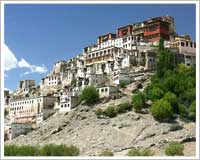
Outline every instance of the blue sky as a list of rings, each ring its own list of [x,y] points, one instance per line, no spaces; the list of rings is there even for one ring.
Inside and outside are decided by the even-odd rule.
[[[131,23],[142,21],[152,17],[169,15],[175,18],[176,30],[178,34],[188,34],[195,40],[196,19],[195,14],[195,5],[189,4],[165,4],[161,5],[141,4],[115,5],[117,4],[105,5],[87,5],[51,4],[7,4],[5,7],[5,37],[6,51],[13,54],[12,58],[7,57],[10,63],[5,71],[5,87],[13,90],[17,88],[18,82],[19,80],[30,79],[36,80],[37,84],[39,83],[41,78],[45,76],[52,68],[54,62],[61,60],[66,60],[76,55],[81,53],[83,48],[88,45],[96,43],[98,36],[109,32],[116,32],[116,28]],[[11,60],[15,61],[11,64]],[[9,66],[9,65],[14,64],[13,66]]]

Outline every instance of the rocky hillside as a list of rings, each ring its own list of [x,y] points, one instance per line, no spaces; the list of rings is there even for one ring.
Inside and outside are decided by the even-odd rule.
[[[98,155],[105,149],[109,149],[113,151],[115,156],[126,156],[128,151],[133,147],[150,148],[154,151],[155,155],[164,155],[164,149],[169,141],[177,141],[183,143],[185,146],[184,155],[189,156],[195,155],[195,123],[191,122],[187,123],[179,120],[178,117],[173,123],[160,123],[153,118],[151,114],[134,113],[134,110],[123,114],[119,114],[113,118],[97,118],[94,111],[98,108],[105,108],[111,105],[116,106],[126,101],[131,101],[131,92],[136,86],[132,84],[126,87],[128,88],[123,90],[124,94],[128,94],[119,99],[111,100],[107,102],[100,103],[92,107],[80,105],[68,113],[56,113],[48,119],[41,123],[39,127],[28,134],[20,136],[7,143],[22,145],[42,145],[51,143],[58,144],[76,145],[80,150],[82,156],[91,156]],[[182,129],[175,131],[170,131],[170,126],[177,122],[184,127]],[[149,83],[147,79],[143,85],[143,87]]]
[[[78,108],[68,113],[57,113],[45,121],[35,130],[26,135],[21,136],[7,143],[10,143],[20,145],[24,145],[28,144],[33,145],[42,145],[50,143],[61,144],[71,144],[75,145],[79,147],[82,155],[97,155],[103,150],[108,148],[112,150],[115,155],[126,155],[129,149],[133,147],[150,147],[154,151],[156,155],[164,155],[163,149],[169,141],[177,141],[181,142],[185,144],[185,155],[195,155],[195,123],[186,123],[182,122],[177,119],[178,122],[183,125],[183,129],[174,132],[170,132],[170,123],[160,123],[154,120],[154,118],[149,114],[138,114],[133,111],[121,114],[114,118],[109,118],[99,119],[95,114],[95,109],[92,109],[87,106],[79,106]],[[115,100],[108,103],[104,104],[106,106],[110,104],[116,104],[124,100],[128,99],[126,96],[121,99]],[[101,106],[100,105],[95,106],[95,108]]]

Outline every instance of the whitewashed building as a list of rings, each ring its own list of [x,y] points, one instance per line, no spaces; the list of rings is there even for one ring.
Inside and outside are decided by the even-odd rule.
[[[113,71],[113,76],[112,74],[113,78],[113,83],[119,85],[121,81],[122,82],[125,82],[123,83],[129,84],[130,82],[130,78],[129,71],[126,69],[118,69]]]
[[[32,122],[36,122],[36,117],[40,118],[42,120],[47,118],[48,116],[54,112],[54,104],[57,99],[56,97],[46,96],[39,96],[37,97],[31,97],[20,99],[15,100],[11,100],[10,104],[9,105],[9,115],[12,120],[17,123],[23,123]],[[42,119],[41,117],[42,115]]]
[[[117,87],[113,86],[106,86],[102,87],[97,87],[97,90],[99,93],[100,98],[107,97],[111,96],[113,94],[118,92],[118,91]]]

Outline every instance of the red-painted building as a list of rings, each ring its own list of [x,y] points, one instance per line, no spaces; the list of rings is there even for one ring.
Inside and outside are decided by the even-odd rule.
[[[144,39],[150,41],[158,41],[162,38],[161,37],[166,40],[169,40],[170,33],[169,32],[169,24],[166,22],[164,22],[160,20],[157,21],[146,24],[146,25],[145,29],[146,28],[144,32]]]
[[[155,41],[159,41],[161,37],[165,40],[170,40],[171,36],[172,38],[175,31],[174,20],[172,17],[166,16],[160,16],[162,17],[157,17],[146,20],[142,22],[136,23],[122,27],[118,28],[117,31],[117,36],[118,38],[129,35],[132,35],[136,37],[136,39],[141,40],[145,40],[154,42]]]
[[[122,37],[127,35],[131,35],[133,30],[133,26],[131,25],[126,25],[128,26],[121,27],[117,29],[117,37]]]

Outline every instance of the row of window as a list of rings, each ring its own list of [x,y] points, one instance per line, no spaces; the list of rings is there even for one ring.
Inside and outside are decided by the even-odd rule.
[[[34,102],[34,100],[27,100],[23,101],[17,102],[12,102],[11,105],[12,106],[22,105],[27,104],[33,104]],[[41,99],[37,99],[37,102],[41,102]]]
[[[113,54],[114,51],[118,51],[113,48],[111,49],[110,49],[98,52],[90,54],[88,54],[89,59],[90,58],[92,58],[96,57],[110,54],[112,52]]]
[[[10,110],[13,115],[15,113],[16,114],[29,113],[33,113],[34,111],[34,109],[29,109],[31,110]]]
[[[69,102],[68,104],[61,104],[61,108],[71,107],[70,106]]]
[[[57,80],[57,77],[49,77],[49,81]],[[58,77],[58,80],[60,80],[60,77]]]
[[[194,42],[195,43],[191,42],[186,41],[186,42],[181,41],[181,46],[191,47],[192,48],[196,48],[196,43]],[[177,45],[180,46],[180,42],[178,42]]]
[[[116,39],[112,41],[108,41],[100,44],[96,46],[97,45],[89,47],[86,49],[85,48],[85,52],[89,52],[94,51],[98,49],[102,49],[106,47],[114,46],[121,47],[122,45],[122,40],[124,44],[125,43],[128,41],[135,40],[137,40],[137,38],[132,36],[132,37],[130,36],[128,37],[124,37],[123,39],[119,38],[121,39]]]
[[[55,82],[49,82],[49,85],[53,85],[57,84],[56,80]]]
[[[100,88],[102,89],[98,89],[96,90],[100,93],[101,92],[108,92],[108,88]]]
[[[10,112],[11,111],[23,110],[23,108],[25,107],[22,106],[18,107],[10,108]]]

